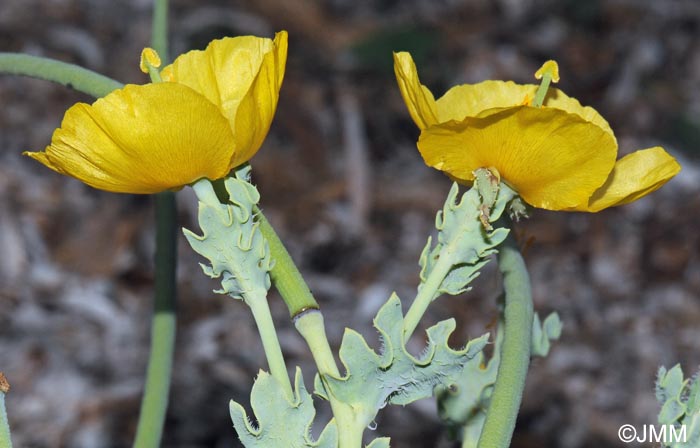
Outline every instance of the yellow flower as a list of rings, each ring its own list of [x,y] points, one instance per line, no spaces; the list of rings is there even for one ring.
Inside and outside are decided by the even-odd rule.
[[[526,202],[535,207],[553,210],[570,210],[596,212],[606,208],[631,202],[658,189],[680,171],[680,165],[661,146],[640,150],[616,161],[618,146],[614,135],[606,120],[591,107],[585,107],[559,90],[550,88],[541,107],[530,105],[538,89],[537,85],[519,85],[512,82],[488,81],[473,85],[454,86],[437,101],[427,88],[420,83],[414,62],[408,53],[394,53],[395,72],[402,95],[412,118],[421,130],[418,148],[427,165],[444,172],[457,181],[469,183],[474,179],[473,172],[479,168],[495,169],[502,180],[515,189]]]
[[[247,36],[212,41],[204,51],[192,51],[180,56],[160,73],[164,82],[142,85],[128,85],[107,95],[91,105],[77,103],[66,112],[61,127],[54,132],[51,143],[43,152],[24,153],[56,171],[76,178],[96,188],[114,192],[137,193],[152,193],[179,188],[203,178],[215,180],[223,177],[233,168],[249,160],[259,149],[269,129],[277,104],[279,91],[284,75],[287,52],[287,35],[284,31],[277,34],[274,40]]]

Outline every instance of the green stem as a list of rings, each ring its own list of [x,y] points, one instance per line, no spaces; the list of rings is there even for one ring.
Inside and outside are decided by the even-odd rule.
[[[155,292],[154,314],[152,320],[150,353],[134,448],[154,448],[160,446],[167,409],[176,333],[176,262],[177,256],[176,235],[177,211],[174,192],[163,192],[155,196],[156,219]],[[167,0],[155,0],[153,17],[151,45],[159,54],[164,63],[168,60],[167,49]]]
[[[319,306],[302,276],[277,234],[260,209],[256,205],[254,212],[260,225],[260,230],[268,244],[274,264],[270,274],[273,282],[288,307],[290,315],[294,320],[296,327],[306,341],[321,374],[331,374],[339,378],[340,375],[325,332],[323,317],[320,311]]]
[[[5,405],[5,393],[0,391],[0,448],[12,448],[10,429],[7,417]]]
[[[326,337],[322,313],[318,310],[311,309],[299,314],[294,320],[295,326],[307,343],[317,366],[322,382],[329,376],[340,379],[340,374]],[[337,399],[332,393],[330,389],[326,388],[333,415],[338,429],[339,448],[358,448],[362,446],[362,437],[366,424],[358,420],[358,414],[352,406]]]
[[[307,343],[309,347],[320,374],[325,375],[329,374],[339,379],[340,374],[336,364],[326,335],[323,316],[320,310],[310,309],[298,315],[294,319],[295,326]]]
[[[499,368],[478,448],[506,448],[510,445],[521,401],[530,360],[533,307],[529,276],[523,259],[512,236],[509,236],[499,249],[499,268],[502,273],[505,293],[504,324],[504,334]]]
[[[154,0],[154,9],[152,21],[151,47],[157,52],[164,64],[169,60],[167,36],[168,36],[168,0]]]
[[[0,374],[0,448],[12,448],[11,434],[5,406],[5,396],[9,389],[9,384],[1,371]]]
[[[404,342],[408,341],[418,325],[418,323],[433,300],[440,286],[445,278],[448,274],[453,265],[453,260],[447,254],[447,250],[442,250],[443,256],[440,257],[423,285],[420,289],[404,318]]]
[[[271,374],[283,388],[290,402],[293,402],[293,391],[273,321],[267,300],[265,296],[249,298],[246,302],[249,306],[251,310],[259,332]]]
[[[145,448],[156,447],[160,445],[167,406],[174,347],[176,323],[175,319],[176,207],[173,193],[167,192],[156,195],[156,223],[157,227],[156,248],[155,308],[151,332],[151,345],[144,393],[134,447]],[[11,53],[0,53],[0,73],[23,75],[55,82],[98,98],[124,86],[112,79],[76,65],[41,57]],[[162,60],[167,60],[167,0],[156,0],[153,22],[152,46],[160,55]],[[2,402],[4,411],[4,393]]]
[[[76,65],[41,57],[14,53],[0,53],[0,73],[22,75],[54,82],[69,87],[97,98],[104,96],[116,89],[123,87],[121,83],[100,74]]]
[[[323,316],[310,290],[280,239],[261,211],[256,207],[255,212],[263,235],[268,243],[274,264],[271,274],[272,280],[289,309],[290,314],[294,320],[295,326],[308,345],[322,379],[327,375],[340,379],[340,374],[325,332]],[[356,448],[361,447],[364,425],[355,421],[356,414],[350,406],[340,401],[329,392],[329,400],[339,432],[339,448]]]
[[[314,298],[309,288],[285,247],[272,227],[258,207],[256,205],[254,212],[260,225],[260,230],[268,243],[272,257],[274,261],[274,265],[270,273],[273,282],[289,309],[290,316],[293,317],[309,309],[319,309],[319,305]]]
[[[156,216],[156,245],[155,306],[151,334],[151,345],[145,385],[134,447],[143,448],[159,447],[167,408],[176,330],[176,284],[175,280],[176,260],[176,207],[173,192],[163,192],[155,196]]]

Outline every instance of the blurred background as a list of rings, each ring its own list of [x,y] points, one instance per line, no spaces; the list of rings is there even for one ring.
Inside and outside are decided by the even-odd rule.
[[[561,66],[561,89],[603,113],[615,131],[623,154],[660,144],[679,160],[684,170],[660,191],[635,203],[596,214],[536,212],[516,229],[522,241],[531,241],[525,255],[532,277],[535,305],[540,314],[558,311],[565,329],[548,358],[532,362],[513,447],[620,447],[616,432],[622,424],[653,424],[659,411],[652,389],[658,367],[681,363],[688,376],[700,365],[700,3],[695,0],[561,0],[376,0],[218,1],[172,0],[170,38],[172,55],[203,47],[213,38],[246,34],[270,36],[281,28],[290,32],[289,59],[277,114],[267,141],[252,162],[263,209],[288,246],[324,310],[332,344],[337,347],[346,325],[377,341],[369,321],[394,289],[407,304],[418,283],[418,257],[451,184],[447,178],[424,165],[414,145],[419,134],[404,108],[393,73],[391,51],[411,51],[423,81],[438,97],[452,85],[496,78],[528,83],[542,62],[553,57]],[[52,172],[20,153],[45,148],[68,106],[90,97],[41,81],[0,75],[0,366],[13,386],[7,401],[16,447],[130,447],[136,424],[147,354],[152,297],[154,233],[151,197],[103,193]],[[211,292],[218,284],[200,273],[199,259],[179,237],[179,319],[176,361],[164,447],[239,447],[228,413],[230,398],[246,404],[253,378],[265,361],[249,311],[243,304]],[[77,63],[124,82],[146,83],[138,68],[139,51],[149,43],[151,13],[149,0],[3,0],[0,4],[0,51],[24,52]],[[459,325],[452,339],[456,346],[486,331],[495,317],[499,282],[492,262],[466,295],[437,300],[424,321],[426,325],[454,315]],[[369,436],[391,435],[393,447],[449,446],[430,399],[405,407],[384,409]],[[302,365],[307,386],[311,388],[313,366],[275,291],[270,296],[288,366]],[[188,188],[178,193],[180,224],[196,230],[194,194]],[[326,403],[318,403],[320,423],[330,418]]]

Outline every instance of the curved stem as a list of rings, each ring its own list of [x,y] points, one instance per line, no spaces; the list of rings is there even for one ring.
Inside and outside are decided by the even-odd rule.
[[[156,248],[155,263],[156,267],[155,284],[155,306],[151,332],[151,345],[145,385],[134,447],[145,448],[159,447],[167,408],[176,330],[176,284],[175,280],[176,260],[176,207],[173,192],[164,192],[155,196],[156,218]]]
[[[290,316],[294,317],[306,310],[311,309],[319,309],[319,305],[314,298],[309,288],[285,247],[272,227],[260,209],[256,205],[254,212],[260,225],[260,230],[268,243],[274,263],[273,267],[270,273],[272,280],[289,309]]]
[[[11,434],[5,406],[5,396],[9,389],[9,384],[1,371],[0,374],[0,448],[12,448]]]
[[[323,318],[319,306],[302,276],[277,234],[260,209],[256,205],[254,212],[259,223],[261,232],[267,241],[274,264],[270,273],[272,281],[288,307],[290,315],[294,320],[295,326],[307,343],[321,374],[331,374],[339,378],[339,372],[328,341],[326,336]]]
[[[450,257],[445,255],[439,259],[430,273],[427,279],[419,291],[404,317],[404,342],[408,341],[418,325],[420,320],[433,300],[441,284],[450,271],[453,266],[453,261]]]
[[[259,332],[271,374],[283,388],[290,402],[293,402],[293,391],[282,352],[266,297],[263,296],[259,297],[253,297],[246,301],[251,310]]]
[[[298,315],[294,319],[295,326],[307,343],[309,347],[320,374],[325,375],[329,374],[339,379],[340,374],[336,364],[326,335],[323,316],[320,310],[311,309]]]
[[[104,96],[116,89],[124,86],[117,81],[105,76],[79,66],[47,58],[15,53],[0,53],[0,73],[22,75],[54,82],[69,87],[97,98]]]
[[[294,262],[273,228],[260,209],[256,205],[254,212],[259,223],[261,232],[267,241],[274,264],[270,273],[272,281],[288,307],[290,315],[294,320],[295,326],[307,343],[321,374],[332,374],[339,378],[339,372],[328,341],[326,336],[323,318],[319,306]],[[312,314],[310,310],[318,311]]]
[[[510,445],[521,401],[530,360],[533,307],[529,276],[523,259],[513,237],[509,236],[499,249],[499,268],[502,273],[505,293],[504,326],[504,333],[500,364],[498,370],[497,377],[481,436],[477,448],[506,448]]]
[[[261,211],[256,207],[255,212],[263,235],[268,243],[274,263],[271,273],[272,280],[289,309],[290,314],[293,318],[295,326],[308,345],[322,379],[326,374],[339,378],[340,374],[326,335],[323,316],[316,301],[288,252],[274,230]],[[329,393],[329,401],[340,432],[341,447],[356,447],[361,446],[362,431],[354,431],[353,414],[347,404],[341,402]]]

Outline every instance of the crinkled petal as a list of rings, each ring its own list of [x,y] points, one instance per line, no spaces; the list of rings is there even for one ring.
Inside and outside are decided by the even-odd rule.
[[[161,73],[164,80],[186,85],[205,96],[208,100],[220,107],[234,131],[236,152],[231,167],[247,161],[259,148],[268,132],[277,104],[279,92],[284,75],[287,52],[287,33],[283,31],[276,34],[274,40],[249,36],[222,39],[211,42],[204,51],[192,51],[180,56],[170,65],[163,69]]]
[[[489,80],[476,84],[468,84],[456,86],[448,90],[442,97],[437,100],[437,114],[439,122],[443,123],[451,120],[460,121],[467,117],[475,117],[479,115],[485,110],[496,108],[512,107],[527,104],[534,98],[538,86],[532,85],[520,85],[510,81],[506,82]]]
[[[129,85],[113,92],[91,105],[77,103],[66,112],[61,127],[54,132],[51,144],[42,152],[29,152],[25,154],[43,163],[53,170],[76,178],[95,188],[113,192],[136,193],[154,193],[183,186],[202,178],[217,179],[226,175],[230,169],[228,164],[233,152],[231,128],[219,109],[200,94],[183,85],[168,83],[142,85]]]
[[[434,97],[428,88],[421,84],[418,76],[416,67],[410,54],[406,52],[394,53],[394,69],[397,80],[402,96],[411,116],[416,124],[422,130],[439,122]]]
[[[447,91],[444,96],[437,100],[437,116],[440,124],[452,120],[460,121],[467,117],[485,116],[498,111],[496,109],[524,105],[530,105],[539,86],[532,84],[520,85],[510,81],[493,81],[489,80],[476,84],[469,84],[456,86]],[[600,127],[613,136],[613,132],[608,123],[596,110],[590,107],[581,105],[579,101],[567,95],[561,90],[554,88],[549,88],[544,103],[544,108],[554,108],[578,115],[584,119]]]
[[[678,173],[681,168],[677,161],[661,147],[655,147],[641,150],[628,155],[617,161],[607,180],[592,196],[589,200],[572,210],[597,212],[606,208],[621,205],[632,202],[658,189]]]
[[[445,172],[454,178],[469,181],[473,180],[472,171],[482,167],[493,167],[498,170],[502,179],[515,188],[525,201],[536,207],[554,210],[561,210],[576,206],[587,200],[606,180],[615,163],[617,148],[614,137],[601,128],[586,121],[578,115],[551,108],[537,108],[526,106],[520,106],[500,110],[485,117],[468,117],[460,122],[451,122],[431,127],[422,132],[417,146],[428,165]]]
[[[281,32],[276,35],[274,42],[274,51],[268,52],[264,57],[258,73],[248,91],[239,104],[234,124],[234,133],[236,141],[236,150],[231,163],[232,167],[238,166],[253,157],[262,144],[268,132],[276,110],[280,88],[284,77],[287,54],[287,32]]]
[[[550,88],[547,93],[543,106],[545,107],[556,108],[577,115],[601,128],[614,137],[614,134],[608,122],[593,108],[589,106],[582,106],[578,100],[567,95],[561,90],[554,88]]]

